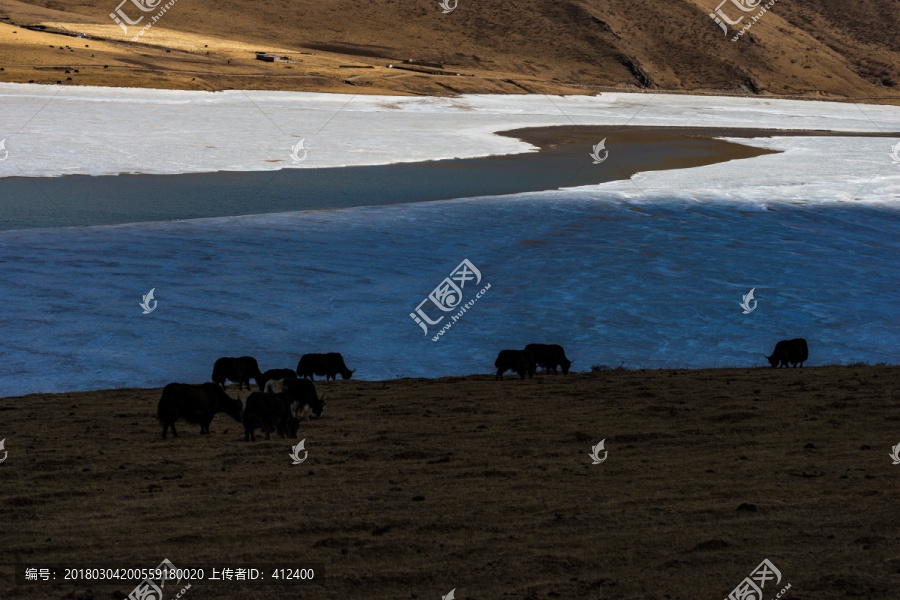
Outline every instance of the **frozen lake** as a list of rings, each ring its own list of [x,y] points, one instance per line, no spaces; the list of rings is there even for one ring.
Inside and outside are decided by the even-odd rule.
[[[0,251],[5,259],[1,284],[4,374],[0,379],[0,393],[79,390],[207,380],[214,360],[221,355],[254,355],[264,369],[292,367],[304,351],[340,351],[361,379],[489,373],[497,350],[537,341],[564,344],[579,371],[600,364],[640,367],[760,366],[777,339],[803,336],[810,341],[810,364],[896,361],[900,355],[897,282],[900,271],[900,215],[895,211],[871,206],[734,206],[726,202],[601,200],[575,193],[547,197],[545,193],[516,197],[136,225],[0,232]],[[408,315],[466,257],[482,272],[481,285],[465,289],[465,301],[488,282],[492,288],[436,343]],[[756,287],[757,309],[746,316],[738,306],[743,294]],[[145,316],[137,303],[153,287],[158,308]]]
[[[561,190],[431,202],[115,225],[0,230],[0,321],[6,334],[0,353],[7,367],[0,379],[0,395],[131,386],[160,386],[171,381],[205,381],[218,356],[252,354],[264,369],[292,367],[304,352],[340,351],[361,379],[489,373],[498,350],[532,342],[563,343],[577,371],[598,364],[655,367],[760,366],[778,339],[807,337],[812,365],[860,361],[897,363],[900,356],[900,292],[900,167],[890,156],[895,139],[854,137],[791,137],[785,135],[738,141],[780,153],[701,167],[642,172],[633,178]],[[254,93],[252,97],[284,131],[317,114],[316,166],[361,165],[534,150],[527,144],[490,133],[518,126],[587,124],[736,125],[879,132],[900,130],[900,110],[895,108],[718,98],[605,96],[600,98],[466,97],[459,99],[343,99],[349,108],[322,116],[340,100],[323,94]],[[249,117],[235,121],[237,94],[66,89],[53,98],[44,88],[3,84],[0,128],[10,155],[0,166],[3,177],[85,174],[198,172],[221,169],[263,171],[285,167],[272,162],[290,137],[271,136]],[[408,316],[463,259],[471,260],[491,287],[437,343]],[[71,209],[78,194],[115,196],[101,181],[74,194],[54,192],[35,224]],[[144,138],[112,126],[137,106],[145,120]],[[185,143],[203,147],[217,131],[225,142],[210,152],[178,155]],[[753,287],[759,306],[745,316],[738,302]],[[73,180],[19,179],[44,191]],[[137,303],[154,287],[157,309],[145,315]],[[78,152],[57,146],[64,139],[79,141]],[[204,175],[240,183],[242,174]],[[179,122],[194,129],[180,137],[172,133]],[[463,289],[466,303],[477,289]]]

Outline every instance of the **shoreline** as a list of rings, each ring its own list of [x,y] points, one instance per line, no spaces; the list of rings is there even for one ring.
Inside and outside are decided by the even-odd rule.
[[[466,375],[447,375],[436,377],[400,377],[384,379],[356,379],[327,381],[321,378],[313,380],[314,385],[331,390],[348,385],[370,386],[392,384],[401,385],[425,384],[441,385],[465,382],[509,385],[514,382],[524,385],[541,384],[547,382],[597,378],[611,376],[626,376],[640,374],[651,376],[676,376],[680,374],[733,376],[752,372],[763,373],[815,372],[830,373],[835,370],[857,371],[861,369],[900,370],[900,364],[858,362],[845,364],[831,364],[778,369],[765,365],[683,368],[647,367],[611,367],[598,371],[572,371],[567,375],[548,373],[539,368],[534,377],[523,380],[513,371],[506,371],[502,381],[494,381],[494,373],[473,373]],[[19,396],[1,396],[0,402],[33,398],[47,399],[59,396],[104,395],[135,393],[161,393],[165,385],[142,387],[123,387],[45,392],[32,392]],[[259,391],[254,381],[249,390],[238,390],[237,384],[228,383],[224,389],[232,396],[237,391],[237,397],[245,401],[249,394]],[[208,381],[188,381],[168,382],[200,385]]]
[[[0,207],[0,230],[38,229],[71,226],[117,225],[318,210],[333,210],[363,206],[378,206],[542,192],[629,179],[636,173],[698,167],[777,153],[720,139],[734,130],[710,128],[702,130],[644,127],[575,127],[558,126],[507,130],[500,135],[537,147],[537,151],[465,159],[435,160],[379,166],[286,169],[273,172],[247,171],[164,175],[70,176],[62,178],[0,178],[0,193],[12,200]],[[588,150],[603,138],[610,150],[609,160],[593,166]],[[69,216],[64,207],[77,207]]]

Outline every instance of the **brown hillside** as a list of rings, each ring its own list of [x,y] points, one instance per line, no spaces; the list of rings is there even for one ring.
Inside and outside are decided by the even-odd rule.
[[[0,27],[0,80],[214,89],[237,87],[374,93],[541,92],[589,92],[612,88],[844,97],[883,101],[900,98],[900,15],[895,0],[777,2],[737,43],[729,40],[708,15],[718,4],[718,0],[519,0],[459,0],[457,10],[443,15],[437,0],[374,0],[362,3],[349,0],[270,2],[254,0],[179,0],[138,43],[130,42],[108,16],[119,3],[115,0],[0,0],[0,17],[16,26],[40,24],[80,31],[123,43],[92,45],[88,54],[79,40]],[[426,73],[385,68],[406,59],[441,65]],[[293,63],[263,63],[254,59],[254,50],[269,50],[291,57]],[[82,62],[77,78],[52,68]],[[59,53],[60,41],[78,51]],[[141,15],[129,2],[124,8]]]

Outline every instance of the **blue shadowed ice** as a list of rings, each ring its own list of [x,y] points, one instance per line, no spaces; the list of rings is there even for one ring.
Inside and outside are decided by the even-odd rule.
[[[293,367],[303,352],[340,351],[360,379],[490,373],[497,350],[538,342],[563,344],[578,371],[597,364],[655,367],[761,366],[777,340],[803,336],[809,341],[811,365],[859,361],[896,363],[900,355],[900,320],[897,315],[900,262],[900,212],[882,207],[845,204],[807,206],[773,202],[766,207],[711,201],[614,200],[577,190],[499,198],[135,225],[0,232],[3,362],[0,395],[206,381],[218,356],[251,354],[263,369]],[[408,315],[466,257],[474,263],[491,289],[436,343]],[[738,303],[753,287],[759,308],[745,316]],[[154,287],[157,310],[144,316],[138,303]],[[472,283],[464,289],[464,302],[475,297]]]

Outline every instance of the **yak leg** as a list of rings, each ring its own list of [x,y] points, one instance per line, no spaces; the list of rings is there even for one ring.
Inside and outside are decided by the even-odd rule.
[[[166,423],[163,424],[162,439],[167,439],[167,431],[169,427],[170,426]],[[174,426],[173,428],[173,435],[174,433]]]
[[[173,437],[178,437],[174,421],[170,426],[172,431]]]
[[[505,369],[499,368],[498,369],[497,373],[495,377],[495,381],[499,380],[502,381],[502,377],[504,370]]]

